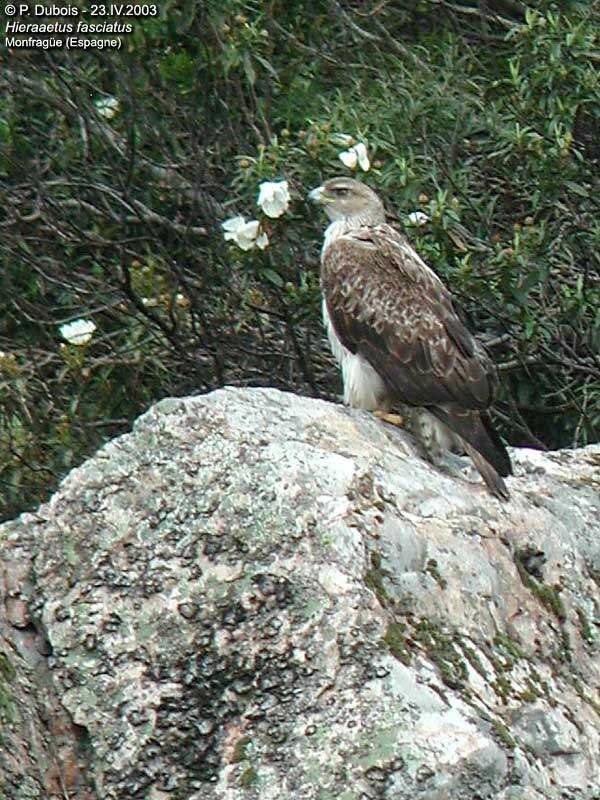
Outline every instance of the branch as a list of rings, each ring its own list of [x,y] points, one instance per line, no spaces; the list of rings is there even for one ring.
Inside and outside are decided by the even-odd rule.
[[[115,221],[135,224],[141,221],[160,225],[180,234],[192,234],[196,236],[206,236],[208,233],[206,228],[198,226],[190,226],[175,222],[155,212],[139,201],[131,199],[129,202],[138,212],[138,214],[132,214],[122,218],[112,216]],[[106,214],[88,202],[72,198],[67,200],[53,200],[52,203],[60,207],[85,209],[96,216],[105,218]],[[117,195],[116,199],[126,206],[125,200]],[[110,192],[111,196],[117,193]],[[109,187],[104,187],[104,191]]]
[[[470,17],[476,17],[487,21],[492,20],[507,29],[514,28],[515,21],[502,16],[498,12],[492,11],[488,14],[478,5],[477,7],[461,5],[443,0],[425,0],[431,5],[440,6],[458,14]],[[519,9],[519,15],[521,19],[524,13],[522,9]]]
[[[377,43],[381,43],[380,37],[367,31],[362,28],[352,20],[350,16],[337,0],[330,0],[330,5],[342,18],[350,29],[357,33],[362,38]]]
[[[16,218],[0,223],[1,227],[12,225],[19,221],[29,222],[37,220],[42,216],[41,209],[42,202],[63,208],[76,208],[86,211],[99,218],[104,218],[108,217],[117,223],[134,223],[144,222],[159,225],[180,234],[192,234],[196,236],[208,236],[207,228],[200,226],[191,226],[173,221],[156,212],[140,201],[133,198],[125,199],[118,191],[104,184],[87,182],[74,181],[58,178],[41,183],[37,189],[48,189],[54,186],[66,186],[72,188],[86,188],[107,195],[131,213],[124,218],[116,214],[107,204],[106,212],[87,201],[75,198],[61,199],[47,197],[38,203],[37,207],[31,214],[23,215],[17,213]],[[22,204],[22,198],[7,198],[7,205],[18,206]]]
[[[84,125],[81,111],[73,101],[50,91],[43,80],[33,80],[11,70],[6,70],[6,78],[0,78],[0,89],[8,93],[18,86],[37,99],[57,109],[82,129]],[[176,188],[189,199],[194,200],[200,199],[210,207],[215,216],[223,216],[223,207],[211,195],[200,191],[177,173],[180,165],[172,164],[161,165],[138,153],[138,161],[166,188]],[[123,160],[128,158],[128,149],[126,141],[107,124],[102,119],[92,107],[86,117],[86,121],[91,131],[102,138]],[[83,137],[84,147],[88,147],[87,134]]]

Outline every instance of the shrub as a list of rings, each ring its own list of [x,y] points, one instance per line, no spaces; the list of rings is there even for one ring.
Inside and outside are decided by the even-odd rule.
[[[484,3],[395,2],[372,5],[339,0],[265,5],[254,0],[162,3],[160,18],[136,20],[122,52],[18,52],[2,64],[0,177],[3,207],[1,244],[3,307],[0,311],[0,479],[5,489],[0,514],[9,516],[40,501],[65,472],[161,396],[209,390],[223,384],[270,385],[332,399],[339,390],[339,377],[323,340],[319,316],[318,257],[324,221],[302,199],[324,177],[347,172],[338,155],[347,148],[339,134],[367,143],[372,167],[362,176],[385,197],[390,215],[402,226],[413,211],[428,215],[427,225],[407,227],[407,235],[455,292],[474,326],[488,342],[503,377],[497,412],[502,432],[511,443],[551,447],[577,445],[596,440],[600,413],[600,331],[597,218],[599,93],[597,71],[598,4],[498,1]],[[259,219],[271,242],[265,250],[243,250],[223,239],[222,221],[238,214]],[[292,190],[292,208],[279,219],[266,218],[256,206],[259,183],[286,178]],[[91,319],[97,328],[86,345],[68,344],[59,327],[74,319]]]

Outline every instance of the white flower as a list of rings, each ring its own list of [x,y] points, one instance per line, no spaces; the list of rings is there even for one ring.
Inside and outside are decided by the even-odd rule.
[[[94,102],[97,110],[100,115],[107,119],[113,118],[120,109],[120,104],[118,99],[112,96],[106,96],[108,97],[100,98]]]
[[[256,238],[256,245],[260,250],[264,250],[268,246],[269,242],[268,236],[267,236],[266,232],[262,231]]]
[[[358,158],[357,153],[353,150],[355,149],[351,149],[346,151],[340,152],[338,157],[347,168],[351,169],[355,169],[358,162]]]
[[[357,154],[358,160],[359,165],[363,171],[367,172],[370,168],[370,162],[367,151],[367,148],[365,144],[359,141],[353,148]]]
[[[267,246],[264,242],[263,235],[266,240],[266,234],[258,234],[259,228],[259,220],[254,220],[246,221],[243,216],[236,216],[224,221],[221,225],[224,231],[224,239],[234,241],[240,249],[247,251],[258,245],[262,249]],[[260,238],[260,244],[257,242]]]
[[[355,141],[353,136],[347,134],[341,133],[336,133],[331,135],[330,140],[332,143],[338,145],[342,147],[350,147]]]
[[[359,142],[347,150],[342,152],[338,156],[342,163],[350,169],[355,169],[357,165],[365,172],[370,169],[370,162],[367,151],[367,147],[363,142]]]
[[[411,226],[420,227],[426,225],[430,220],[429,216],[425,213],[421,211],[417,210],[408,214],[405,221],[407,225]]]
[[[284,181],[275,182],[267,181],[260,184],[257,203],[262,210],[268,217],[275,218],[280,217],[288,209],[290,198],[288,182]]]
[[[243,216],[237,216],[229,219],[222,223],[222,227],[224,231],[224,239],[233,241],[243,250],[248,250],[254,247],[258,231],[259,224],[258,220],[252,220],[247,222]]]
[[[234,234],[245,225],[245,221],[243,216],[237,216],[226,219],[221,225],[221,226],[225,232],[224,235],[225,240],[229,240],[235,238]]]
[[[86,344],[91,340],[93,334],[96,329],[96,325],[92,321],[83,319],[78,319],[68,323],[64,324],[59,327],[59,333],[68,343],[79,346]]]

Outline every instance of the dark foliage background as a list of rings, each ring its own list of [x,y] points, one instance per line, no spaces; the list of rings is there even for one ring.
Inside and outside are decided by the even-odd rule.
[[[396,0],[291,0],[188,0],[161,3],[158,18],[137,18],[122,51],[4,51],[1,56],[0,141],[0,284],[0,516],[8,517],[46,497],[62,474],[109,438],[128,429],[133,418],[162,396],[206,391],[222,385],[271,385],[314,396],[336,397],[339,380],[323,339],[319,314],[318,255],[324,221],[302,198],[322,179],[345,172],[335,134],[343,133],[367,143],[373,167],[362,177],[384,195],[391,216],[402,226],[415,209],[430,216],[427,226],[408,228],[409,237],[455,292],[476,329],[486,338],[503,377],[496,420],[509,443],[539,447],[575,446],[597,440],[600,417],[600,345],[598,181],[600,95],[598,78],[600,5],[591,2]],[[263,220],[271,239],[268,249],[244,251],[223,240],[222,220],[240,213]],[[292,190],[292,208],[278,220],[262,218],[255,202],[260,181],[286,179]],[[97,325],[92,340],[82,347],[64,342],[58,326],[82,317]],[[102,115],[102,101],[120,104],[112,117]]]

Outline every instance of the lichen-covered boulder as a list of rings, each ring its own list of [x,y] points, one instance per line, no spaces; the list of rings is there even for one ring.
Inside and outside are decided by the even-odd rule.
[[[138,420],[132,433],[115,440],[67,477],[49,504],[0,528],[1,599],[0,640],[0,795],[12,800],[76,797],[83,800],[329,800],[600,799],[600,447],[550,453],[515,451],[516,477],[509,479],[512,501],[501,504],[481,484],[458,480],[427,465],[409,436],[365,413],[272,390],[224,389],[205,396],[163,401]]]

